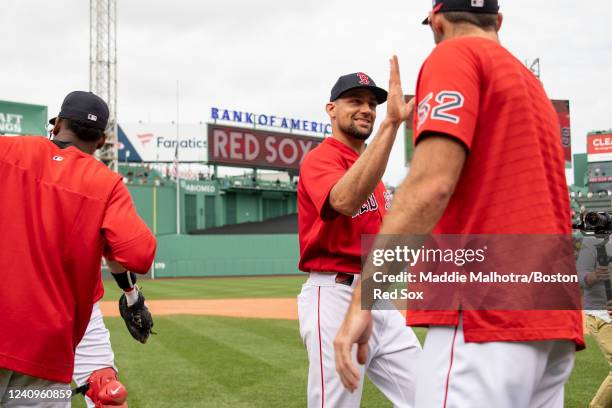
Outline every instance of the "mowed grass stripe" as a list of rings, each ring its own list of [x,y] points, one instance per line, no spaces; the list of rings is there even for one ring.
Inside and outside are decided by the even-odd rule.
[[[297,321],[283,321],[282,324],[266,321],[262,324],[258,324],[257,320],[249,319],[227,319],[210,317],[205,325],[196,325],[192,330],[199,335],[208,336],[225,339],[226,345],[234,348],[279,370],[285,370],[289,376],[296,373],[300,378],[303,373],[301,368],[296,369],[296,367],[303,367],[307,362],[306,351],[299,336]],[[287,361],[295,360],[296,365],[288,366]]]
[[[166,354],[174,354],[180,365],[194,372],[190,377],[203,386],[199,390],[201,406],[241,407],[305,406],[305,401],[294,400],[288,405],[286,399],[288,394],[295,398],[293,386],[297,383],[305,383],[307,374],[302,371],[294,368],[303,366],[306,361],[291,361],[302,356],[295,353],[285,353],[274,355],[273,351],[285,348],[297,348],[296,341],[285,344],[271,344],[269,338],[248,335],[249,331],[259,323],[243,319],[232,319],[228,324],[217,318],[208,318],[203,321],[197,317],[163,318],[159,327],[160,334],[153,340],[162,342]],[[291,337],[293,331],[289,326],[283,330],[271,330],[283,338]],[[268,350],[269,358],[258,354],[257,350]],[[191,387],[186,389],[190,394],[196,392]]]
[[[244,388],[253,383],[261,382],[263,378],[270,377],[273,372],[278,372],[278,368],[274,368],[261,359],[250,356],[240,350],[225,344],[223,336],[207,336],[199,334],[192,330],[193,322],[188,319],[184,321],[173,321],[164,317],[160,330],[164,330],[169,336],[158,335],[156,340],[162,343],[166,353],[173,354],[181,366],[188,367],[193,374],[189,377],[197,379],[187,390],[191,393],[199,391],[202,406],[226,406],[249,406],[251,399],[249,395],[245,395]]]
[[[128,343],[129,349],[135,343],[139,357],[132,355],[130,359],[117,358],[117,362],[129,363],[122,367],[121,378],[125,376],[130,392],[130,407],[173,407],[182,406],[194,407],[217,406],[221,407],[230,406],[245,406],[240,398],[236,398],[235,393],[227,393],[227,387],[217,381],[206,372],[204,363],[198,360],[199,355],[207,351],[201,347],[201,339],[191,333],[184,330],[175,330],[176,326],[167,324],[167,319],[159,318],[156,325],[159,331],[167,334],[152,338],[146,345],[138,344],[128,336],[123,336],[123,341]],[[132,393],[134,381],[138,385]]]
[[[263,297],[273,297],[280,298],[297,296],[301,290],[301,286],[305,281],[306,277],[301,275],[294,276],[266,277],[208,278],[184,279],[139,280],[138,284],[143,287],[143,291],[147,299],[155,300],[162,299],[217,299]],[[104,300],[117,300],[122,293],[113,280],[104,280],[105,292]]]

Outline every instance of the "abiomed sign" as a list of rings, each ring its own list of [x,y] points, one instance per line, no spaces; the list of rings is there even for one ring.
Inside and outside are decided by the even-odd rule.
[[[0,134],[11,135],[37,135],[42,136],[47,134],[47,106],[27,104],[5,101],[0,101]]]
[[[185,180],[181,180],[181,188],[185,189],[186,191],[194,193],[201,193],[213,195],[217,194],[217,186],[213,183],[191,182],[186,182]]]

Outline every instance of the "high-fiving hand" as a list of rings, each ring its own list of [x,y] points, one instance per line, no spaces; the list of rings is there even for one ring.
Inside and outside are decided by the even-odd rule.
[[[390,73],[387,103],[387,119],[393,122],[401,123],[407,120],[410,114],[414,109],[415,102],[413,97],[409,102],[405,102],[404,94],[402,90],[399,69],[399,64],[397,56],[394,55],[390,60]]]

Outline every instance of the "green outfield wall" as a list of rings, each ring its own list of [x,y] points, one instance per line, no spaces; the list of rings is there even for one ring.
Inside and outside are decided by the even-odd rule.
[[[234,181],[227,179],[201,181],[180,180],[180,210],[181,233],[187,233],[208,228],[247,222],[257,222],[284,215],[297,213],[297,197],[294,187],[278,186],[274,183],[253,186],[244,184],[236,185]],[[130,182],[126,183],[137,211],[155,235],[176,234],[176,183],[165,180],[156,184]]]
[[[158,245],[154,272],[155,278],[230,276],[280,275],[299,274],[297,267],[299,259],[299,246],[297,234],[267,234],[263,235],[178,235],[158,236]]]
[[[189,235],[194,231],[231,224],[260,221],[297,212],[297,201],[295,184],[247,178],[223,178],[211,180],[180,180],[180,211],[181,235],[176,234],[177,212],[176,185],[174,181],[162,178],[153,171],[144,167],[131,166],[123,168],[122,172],[138,213],[157,237],[158,245],[156,259],[152,273],[155,278],[176,277],[194,277],[298,274],[299,246],[297,234],[223,235]]]
[[[157,235],[172,234],[176,234],[176,190],[174,185],[163,186],[129,185],[128,187],[138,213],[147,224],[153,233]]]

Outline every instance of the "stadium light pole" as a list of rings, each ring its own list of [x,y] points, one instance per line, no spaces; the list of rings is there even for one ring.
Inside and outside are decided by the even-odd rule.
[[[180,235],[181,231],[180,218],[180,186],[179,163],[179,147],[180,143],[179,128],[179,82],[177,79],[176,84],[176,137],[175,160],[176,186],[176,223],[177,235]]]
[[[99,159],[114,171],[118,171],[118,135],[117,112],[117,48],[116,41],[117,33],[116,0],[90,0],[90,68],[89,87],[91,91],[107,102],[110,112],[107,130],[107,138],[105,144],[96,154]]]

